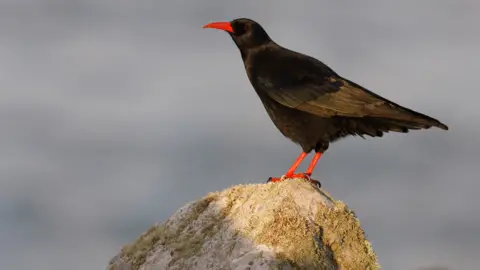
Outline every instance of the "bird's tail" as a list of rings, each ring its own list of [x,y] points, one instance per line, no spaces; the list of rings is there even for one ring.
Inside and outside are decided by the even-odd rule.
[[[438,120],[426,115],[412,110],[395,104],[393,108],[386,113],[382,111],[382,115],[377,117],[373,114],[372,116],[381,122],[387,124],[391,124],[392,126],[401,127],[409,129],[427,129],[432,127],[436,127],[445,130],[449,130],[448,126],[444,124]]]
[[[399,109],[398,107],[390,113],[385,113],[385,111],[379,116],[371,116],[365,117],[360,120],[356,119],[350,119],[349,124],[351,133],[362,136],[367,135],[373,137],[382,137],[384,133],[395,132],[407,133],[411,130],[428,129],[432,127],[436,127],[444,130],[448,130],[448,126],[433,118],[417,112],[407,109]]]
[[[353,82],[346,79],[342,79],[349,85],[354,86],[357,90],[360,89],[363,91],[352,91],[356,94],[355,99],[363,99],[363,104],[369,104],[364,107],[364,116],[375,119],[385,123],[390,123],[394,126],[402,127],[410,129],[416,129],[436,127],[444,130],[448,130],[448,126],[433,118],[426,115],[407,108],[393,102],[376,94]]]

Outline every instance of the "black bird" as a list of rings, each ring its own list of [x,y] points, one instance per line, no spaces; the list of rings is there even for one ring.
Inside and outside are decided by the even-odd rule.
[[[287,178],[301,177],[320,185],[317,181],[310,179],[313,169],[323,153],[329,148],[329,144],[349,135],[360,136],[382,137],[384,133],[392,131],[406,133],[410,130],[425,129],[436,127],[445,130],[449,130],[446,125],[435,119],[392,102],[339,75],[329,67],[320,61],[310,56],[284,48],[273,41],[261,25],[250,19],[241,18],[228,22],[215,22],[207,24],[202,28],[214,28],[226,31],[231,37],[238,48],[242,57],[247,75],[253,87],[261,100],[269,116],[280,132],[286,137],[301,146],[302,152],[282,178],[272,178],[268,180],[275,182]],[[295,174],[296,169],[302,161],[314,149],[315,154],[306,172],[299,174]]]

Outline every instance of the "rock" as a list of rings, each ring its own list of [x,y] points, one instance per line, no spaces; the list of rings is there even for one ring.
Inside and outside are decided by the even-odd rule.
[[[277,183],[242,185],[238,185],[220,192],[211,193],[198,201],[190,203],[180,209],[164,223],[155,225],[142,235],[133,243],[124,247],[120,253],[111,260],[108,269],[113,270],[208,269],[230,269],[234,270],[257,269],[379,269],[375,254],[365,236],[354,213],[341,202],[335,200],[324,191],[301,179],[293,179]]]

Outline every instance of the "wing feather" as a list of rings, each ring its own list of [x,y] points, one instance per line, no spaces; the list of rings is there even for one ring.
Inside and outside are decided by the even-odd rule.
[[[332,76],[324,79],[319,83],[317,78],[317,83],[308,82],[302,83],[288,87],[264,87],[267,91],[268,96],[281,104],[288,107],[297,109],[324,117],[340,116],[349,117],[379,116],[384,115],[390,115],[395,111],[391,109],[396,107],[393,103],[347,81],[340,78],[336,78]]]
[[[255,84],[264,95],[287,107],[293,108],[326,118],[335,117],[360,118],[367,117],[371,118],[388,119],[417,125],[434,126],[444,129],[448,129],[448,127],[435,119],[399,105],[359,85],[340,76],[320,61],[311,57],[290,51],[286,51],[281,54],[275,54],[267,52],[258,57],[258,63],[269,66],[259,65],[251,74],[254,78]]]

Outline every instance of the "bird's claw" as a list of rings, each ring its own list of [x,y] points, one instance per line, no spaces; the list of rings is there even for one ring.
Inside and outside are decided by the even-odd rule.
[[[311,179],[311,177],[309,174],[305,173],[301,173],[297,174],[288,175],[282,175],[280,178],[276,177],[269,177],[269,180],[268,178],[267,183],[272,182],[280,182],[285,180],[290,179],[300,178],[305,180],[311,183],[318,188],[321,188],[321,185],[319,181]]]

